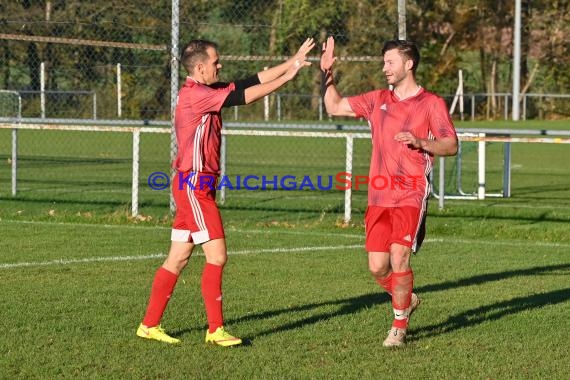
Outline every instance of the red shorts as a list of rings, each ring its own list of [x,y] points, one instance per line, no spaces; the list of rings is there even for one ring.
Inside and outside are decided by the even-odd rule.
[[[202,173],[197,173],[192,175],[188,173],[177,172],[172,182],[172,189],[174,201],[176,205],[176,211],[172,227],[171,240],[179,242],[190,242],[196,244],[201,244],[208,241],[225,237],[221,216],[215,200],[217,179],[214,175]]]
[[[425,212],[418,208],[409,206],[397,207],[368,206],[365,216],[366,238],[365,247],[367,252],[390,252],[390,248],[391,244],[395,243],[406,246],[411,248],[414,253],[418,251],[425,235]]]

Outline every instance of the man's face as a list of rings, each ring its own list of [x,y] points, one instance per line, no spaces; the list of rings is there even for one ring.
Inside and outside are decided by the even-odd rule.
[[[218,73],[222,66],[219,62],[219,58],[218,53],[215,48],[207,48],[208,58],[205,62],[198,64],[198,68],[204,84],[210,85],[219,81]]]
[[[388,51],[384,54],[384,62],[383,71],[386,76],[386,79],[389,85],[395,86],[406,78],[409,69],[406,68],[406,62],[412,62],[409,60],[405,61],[403,57],[399,53],[397,49],[393,49]]]

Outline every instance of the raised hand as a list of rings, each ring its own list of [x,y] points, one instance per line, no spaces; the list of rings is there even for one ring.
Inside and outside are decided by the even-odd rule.
[[[288,62],[290,62],[290,65],[285,74],[288,80],[293,79],[302,68],[311,65],[311,62],[307,61],[307,53],[313,49],[315,45],[313,38],[307,38],[301,46],[297,52]]]
[[[315,46],[315,42],[313,38],[309,37],[304,42],[299,49],[295,55],[296,60],[297,59],[302,59],[306,58],[307,53],[311,51],[314,47]]]
[[[307,59],[307,54],[314,48],[315,44],[314,39],[312,38],[307,38],[293,57],[292,64],[297,67],[302,66],[307,66],[307,62],[310,66],[310,63],[306,61]]]
[[[334,39],[331,35],[324,44],[323,42],[321,61],[320,59],[320,67],[322,71],[326,72],[332,69],[332,67],[337,58],[334,55]]]

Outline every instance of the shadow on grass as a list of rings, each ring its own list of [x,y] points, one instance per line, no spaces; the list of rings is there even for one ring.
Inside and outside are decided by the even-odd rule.
[[[70,192],[80,192],[87,188],[94,186],[98,186],[102,189],[106,189],[110,187],[116,188],[116,190],[127,193],[131,190],[132,182],[127,178],[123,180],[113,179],[107,176],[102,176],[100,175],[97,177],[93,175],[89,178],[83,177],[79,179],[77,175],[74,179],[55,179],[43,177],[33,178],[18,178],[18,186],[26,187],[33,190],[22,191],[22,193],[33,195],[38,192],[38,188],[42,190],[53,188],[58,189],[66,189]],[[142,187],[148,183],[140,181],[139,187]]]
[[[323,212],[334,213],[340,214],[344,210],[342,205],[324,206],[318,209],[313,207],[307,206],[306,208],[298,207],[300,204],[300,202],[291,200],[291,202],[295,202],[296,207],[290,207],[289,204],[283,205],[283,201],[281,199],[281,205],[277,205],[273,206],[269,205],[261,206],[259,205],[243,206],[234,205],[230,206],[224,206],[220,207],[220,210],[233,211],[240,211],[263,212],[265,213],[270,212],[283,212],[289,214],[293,214],[301,212],[319,214]]]
[[[88,200],[66,199],[58,199],[57,201],[52,198],[38,198],[30,199],[32,198],[14,197],[0,197],[0,201],[5,201],[14,203],[17,202],[25,204],[34,205],[41,204],[50,205],[56,203],[59,205],[74,205],[78,206],[93,205],[111,206],[120,207],[124,207],[129,204],[129,199],[123,200],[95,199]],[[143,203],[139,203],[139,207],[142,207]],[[110,213],[114,210],[109,210]]]
[[[570,288],[567,288],[545,293],[536,294],[524,297],[519,297],[506,301],[497,302],[489,305],[482,306],[451,316],[444,322],[413,329],[413,333],[412,340],[440,335],[464,328],[471,327],[489,321],[494,321],[506,316],[525,311],[569,301],[570,299]]]
[[[34,168],[49,170],[58,165],[102,165],[111,164],[115,165],[118,164],[129,165],[132,161],[132,157],[99,157],[95,158],[87,157],[53,156],[33,156],[19,155],[18,160],[20,167],[25,169]]]
[[[481,284],[494,281],[498,281],[509,278],[523,276],[531,276],[547,274],[558,271],[570,270],[570,264],[560,264],[558,265],[542,266],[522,269],[518,269],[501,272],[483,274],[454,281],[449,281],[436,284],[426,285],[415,289],[418,293],[422,293],[442,291],[461,287]]]
[[[0,201],[10,202],[13,206],[17,204],[24,208],[26,205],[36,207],[58,205],[63,205],[74,206],[83,209],[89,206],[106,206],[111,207],[106,212],[110,215],[114,212],[121,211],[125,208],[131,209],[131,195],[123,196],[119,193],[111,193],[107,192],[101,187],[97,189],[98,193],[94,196],[87,196],[81,191],[68,192],[65,196],[69,199],[60,198],[56,199],[53,197],[36,197],[32,198],[27,195],[13,197],[11,196],[0,196]],[[162,199],[151,199],[147,199],[138,201],[139,210],[145,207],[161,207],[167,211],[169,206],[167,196]],[[88,190],[92,191],[92,187],[86,186]],[[86,211],[95,211],[87,209]],[[84,197],[81,199],[78,197]],[[113,199],[110,197],[116,197]]]
[[[569,219],[567,215],[559,216],[553,216],[552,214],[555,209],[556,211],[556,206],[552,206],[552,208],[547,211],[536,212],[535,210],[533,215],[522,215],[514,211],[510,213],[504,209],[500,210],[501,215],[498,215],[492,205],[488,205],[487,207],[477,207],[469,208],[467,212],[463,209],[459,210],[447,210],[444,212],[439,213],[435,212],[428,213],[428,221],[435,219],[439,219],[443,220],[448,219],[454,219],[459,218],[463,219],[467,218],[493,220],[539,222],[562,222],[567,223]],[[512,208],[516,209],[517,205],[512,204]]]
[[[570,300],[570,288],[523,297],[513,299],[475,308],[450,317],[443,323],[412,329],[415,338],[433,336],[476,325],[486,321],[499,319],[505,316],[523,311],[563,302]],[[296,329],[309,325],[321,322],[340,316],[347,315],[379,305],[390,302],[388,295],[379,291],[378,293],[370,293],[355,297],[308,304],[290,308],[285,308],[257,313],[228,321],[232,324],[238,324],[245,321],[268,319],[285,314],[292,314],[314,310],[329,306],[339,306],[338,310],[331,312],[324,312],[289,322],[277,327],[261,331],[249,337],[250,341],[258,337]],[[442,291],[473,285],[496,281],[514,277],[544,275],[559,271],[570,270],[570,264],[559,264],[561,265],[544,266],[480,275],[468,278],[420,287],[415,289],[419,294]],[[180,335],[193,329],[179,331]]]

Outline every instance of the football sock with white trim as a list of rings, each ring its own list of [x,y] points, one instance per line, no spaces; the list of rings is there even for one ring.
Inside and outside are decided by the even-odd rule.
[[[392,302],[394,317],[392,327],[403,329],[407,328],[408,320],[407,310],[410,305],[413,286],[413,272],[411,269],[404,272],[392,272]]]

